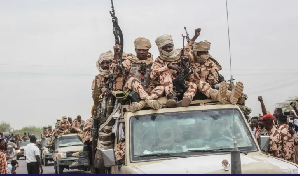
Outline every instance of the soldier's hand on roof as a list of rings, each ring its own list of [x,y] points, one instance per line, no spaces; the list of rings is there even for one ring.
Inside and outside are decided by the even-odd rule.
[[[195,36],[198,36],[196,37],[200,36],[201,28],[197,28],[196,30],[195,28]]]
[[[262,102],[263,101],[262,96],[258,96],[258,101]]]

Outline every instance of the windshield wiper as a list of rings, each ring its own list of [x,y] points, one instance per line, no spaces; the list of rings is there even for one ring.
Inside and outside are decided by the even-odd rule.
[[[227,148],[225,149],[221,149],[207,150],[196,150],[198,149],[193,150],[193,149],[187,151],[196,152],[206,153],[221,152],[231,152],[232,150],[232,148]],[[248,152],[243,150],[240,150],[240,153],[242,153],[246,155],[247,155]]]
[[[185,157],[187,156],[173,153],[152,153],[154,154],[150,154],[138,155],[138,157],[149,157],[153,156],[166,157],[180,157],[187,158]]]

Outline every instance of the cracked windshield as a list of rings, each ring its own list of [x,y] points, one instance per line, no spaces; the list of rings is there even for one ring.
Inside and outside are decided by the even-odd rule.
[[[217,152],[223,150],[229,150],[233,148],[233,133],[234,131],[237,141],[237,145],[240,150],[247,151],[251,151],[256,150],[254,143],[250,137],[250,133],[241,119],[243,119],[239,111],[230,109],[219,110],[178,112],[174,113],[153,114],[131,117],[131,134],[132,138],[131,145],[133,144],[131,153],[133,154],[133,159],[138,159],[139,157],[152,156],[160,156],[168,154],[179,154],[182,156],[200,153],[206,151]],[[234,115],[234,126],[233,123],[233,113]]]
[[[75,136],[64,136],[60,138],[59,139],[59,147],[63,147],[76,146],[83,146],[83,143],[79,140],[77,135]]]

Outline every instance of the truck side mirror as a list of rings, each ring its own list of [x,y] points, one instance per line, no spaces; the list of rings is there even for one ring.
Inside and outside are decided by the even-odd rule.
[[[107,167],[111,167],[116,165],[116,161],[114,151],[113,149],[109,149],[105,150],[101,150],[104,162],[104,166]]]
[[[270,136],[260,136],[258,140],[259,148],[260,146],[261,151],[268,152],[269,150],[269,148]]]

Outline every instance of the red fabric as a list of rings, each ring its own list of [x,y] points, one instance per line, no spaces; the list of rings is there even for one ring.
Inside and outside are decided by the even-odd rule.
[[[273,120],[274,119],[273,115],[269,114],[267,114],[263,116],[261,120]]]

